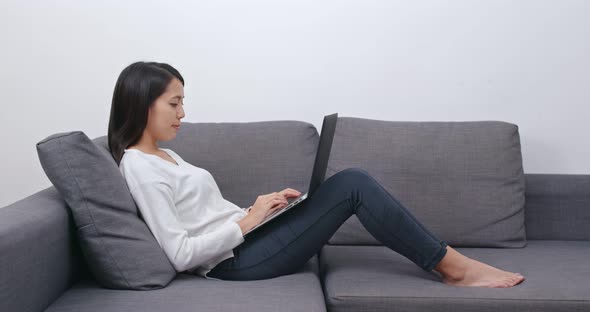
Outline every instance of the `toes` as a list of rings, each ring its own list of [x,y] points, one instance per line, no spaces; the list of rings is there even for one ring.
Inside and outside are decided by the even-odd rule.
[[[491,282],[491,287],[494,288],[504,288],[509,287],[509,281],[504,279],[500,279],[502,280],[498,280],[492,283]]]
[[[513,277],[509,277],[505,279],[501,282],[506,286],[504,287],[509,287],[513,286],[516,282],[516,281]]]
[[[496,288],[506,288],[511,287],[508,285],[510,284],[506,282],[503,282],[498,284],[499,286]]]
[[[506,287],[510,287],[515,286],[522,282],[524,279],[524,277],[522,276],[512,276],[514,277],[510,277],[507,281],[504,282],[508,283],[508,286]]]

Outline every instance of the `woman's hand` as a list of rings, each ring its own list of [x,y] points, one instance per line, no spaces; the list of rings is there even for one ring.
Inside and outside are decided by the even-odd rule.
[[[255,209],[266,211],[263,218],[273,213],[277,210],[281,209],[288,205],[287,199],[300,196],[302,194],[296,190],[289,188],[287,188],[281,191],[259,196],[254,204],[250,210],[250,214]]]
[[[242,233],[259,224],[264,218],[278,210],[283,208],[288,205],[287,198],[297,197],[301,195],[301,193],[291,188],[287,188],[282,191],[258,196],[255,202],[252,206],[248,214],[243,219],[238,222],[242,230]]]
[[[258,223],[262,221],[265,217],[271,214],[276,210],[285,207],[288,203],[287,199],[280,193],[275,192],[273,193],[258,196],[255,202],[250,210],[250,214],[251,214],[257,217]]]

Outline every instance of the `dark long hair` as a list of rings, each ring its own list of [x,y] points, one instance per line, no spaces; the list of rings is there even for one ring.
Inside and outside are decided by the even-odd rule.
[[[116,83],[113,95],[108,128],[108,143],[111,153],[118,166],[124,153],[124,149],[138,142],[142,135],[147,125],[149,108],[155,101],[158,97],[164,93],[168,85],[173,78],[179,79],[184,87],[184,79],[176,69],[166,63],[148,62],[136,62],[126,67],[121,73]]]

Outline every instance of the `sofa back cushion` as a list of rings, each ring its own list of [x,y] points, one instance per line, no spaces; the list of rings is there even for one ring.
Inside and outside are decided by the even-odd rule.
[[[525,208],[527,239],[532,240],[590,240],[590,174],[526,174],[526,203]]]
[[[140,219],[137,208],[124,179],[110,153],[93,143],[81,130],[51,135],[37,144],[38,155],[43,168],[48,177],[72,211],[82,252],[92,274],[98,283],[105,288],[135,290],[146,290],[162,288],[168,285],[176,276],[175,270],[151,233],[144,221]]]
[[[523,247],[526,242],[524,222],[525,185],[518,127],[510,123],[495,121],[457,122],[400,122],[341,117],[338,122],[326,178],[346,168],[357,167],[365,169],[428,228],[440,238],[455,246],[510,247]],[[356,217],[352,215],[330,240],[329,244],[340,244],[381,245],[364,228]]]
[[[307,191],[319,138],[318,132],[312,124],[298,121],[261,121],[263,122],[225,123],[194,123],[184,122],[174,140],[163,142],[159,146],[172,149],[186,161],[198,167],[208,170],[213,176],[224,198],[241,207],[248,207],[254,203],[258,195],[280,191],[285,188],[293,188],[303,192]]]

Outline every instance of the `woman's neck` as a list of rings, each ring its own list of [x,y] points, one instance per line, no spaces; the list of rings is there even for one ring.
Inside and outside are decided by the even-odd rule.
[[[128,147],[129,148],[134,148],[147,153],[157,153],[159,150],[156,140],[152,139],[149,135],[144,132],[144,134],[137,143],[133,145]]]

